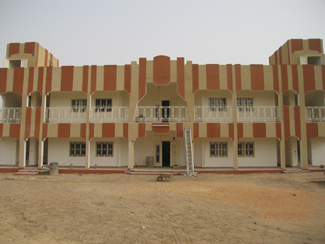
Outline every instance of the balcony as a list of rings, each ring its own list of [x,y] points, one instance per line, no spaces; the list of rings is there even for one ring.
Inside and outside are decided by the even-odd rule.
[[[136,122],[143,122],[147,123],[154,122],[158,123],[161,122],[187,122],[191,121],[189,119],[188,110],[186,106],[138,106],[135,113],[134,120]]]
[[[129,107],[125,106],[114,106],[112,107],[92,107],[90,113],[90,122],[95,123],[106,123],[104,122],[112,123],[129,122]]]
[[[251,106],[253,107],[247,106],[238,106],[237,109],[237,116],[238,122],[276,122],[280,121],[280,117],[279,108],[276,106]]]
[[[20,123],[21,121],[21,108],[7,108],[9,107],[0,109],[1,116],[0,120],[0,123]]]
[[[45,115],[45,119],[46,123],[85,123],[87,115],[86,108],[81,108],[61,107],[49,107],[51,108],[46,108]]]
[[[325,107],[323,106],[309,106],[305,108],[306,123],[307,122],[325,122]]]
[[[230,106],[195,106],[194,109],[195,122],[233,122],[233,108]]]

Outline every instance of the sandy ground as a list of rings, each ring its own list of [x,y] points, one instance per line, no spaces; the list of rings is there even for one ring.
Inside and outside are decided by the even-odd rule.
[[[325,180],[324,173],[297,173],[293,174],[259,174],[237,175],[201,174],[197,177],[175,176],[172,181],[156,182],[156,176],[140,176],[119,174],[103,175],[80,175],[76,174],[53,176],[14,176],[10,174],[0,174],[0,243],[325,243],[325,184],[310,182]]]

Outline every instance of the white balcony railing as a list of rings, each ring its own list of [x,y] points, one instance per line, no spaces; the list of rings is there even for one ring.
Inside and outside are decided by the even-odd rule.
[[[305,108],[306,122],[325,122],[325,107],[323,106],[314,106],[312,107],[307,107]]]
[[[0,109],[1,116],[0,121],[1,119],[0,123],[20,123],[21,121],[21,108],[7,108],[9,107]]]
[[[90,118],[90,122],[96,123],[109,122],[115,123],[122,122],[128,122],[129,120],[129,107],[125,106],[114,106],[112,107],[92,107],[91,109]]]
[[[86,108],[81,108],[61,107],[49,107],[51,108],[46,108],[45,115],[45,119],[46,123],[85,123],[87,115]]]
[[[138,106],[135,113],[134,120],[136,122],[189,122],[189,119],[188,110],[186,106]]]
[[[233,108],[230,106],[195,106],[194,109],[195,122],[233,122]]]
[[[280,120],[279,112],[279,108],[276,106],[255,106],[251,107],[243,106],[238,106],[237,109],[237,114],[238,122],[276,122]]]

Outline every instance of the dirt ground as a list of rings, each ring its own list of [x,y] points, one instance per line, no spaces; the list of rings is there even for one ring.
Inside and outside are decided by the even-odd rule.
[[[303,173],[283,174],[256,174],[238,175],[200,174],[196,177],[175,176],[172,181],[157,182],[155,175],[129,175],[121,174],[99,175],[62,174],[58,176],[14,176],[10,174],[0,174],[0,243],[325,243],[325,184],[310,182],[325,180],[324,173]]]

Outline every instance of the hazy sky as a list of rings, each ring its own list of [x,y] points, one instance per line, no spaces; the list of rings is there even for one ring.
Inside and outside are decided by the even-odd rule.
[[[224,0],[220,1],[202,0],[120,0],[113,1],[85,0],[0,0],[0,59],[5,59],[6,44],[13,42],[38,42],[60,60],[60,65],[85,65],[128,64],[132,61],[138,61],[139,57],[146,57],[150,60],[156,55],[166,55],[172,58],[183,57],[196,63],[203,64],[207,63],[232,64],[268,64],[268,57],[288,39],[297,38],[318,38],[325,39],[325,0],[250,0],[246,1]]]

